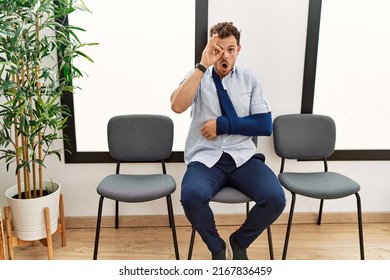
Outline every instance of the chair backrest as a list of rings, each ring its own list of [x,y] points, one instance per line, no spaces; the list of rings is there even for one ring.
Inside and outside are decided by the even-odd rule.
[[[274,146],[276,154],[282,158],[291,159],[309,160],[322,159],[326,158],[332,155],[334,151],[336,138],[336,128],[335,123],[331,117],[323,115],[309,114],[292,114],[288,115],[282,115],[275,118],[273,124],[273,130]]]
[[[174,127],[173,122],[169,116],[148,114],[134,114],[130,115],[121,115],[112,117],[108,123],[107,130],[109,153],[115,159],[122,161],[140,161],[142,162],[162,160],[167,158],[171,155],[174,135]]]

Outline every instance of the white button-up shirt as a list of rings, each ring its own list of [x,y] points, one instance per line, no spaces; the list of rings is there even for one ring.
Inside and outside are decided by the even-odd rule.
[[[215,139],[211,140],[206,139],[200,132],[202,125],[207,121],[222,115],[219,102],[218,95],[212,76],[213,65],[207,69],[202,79],[191,106],[191,122],[186,142],[184,154],[184,159],[186,164],[195,161],[200,162],[211,168],[220,158],[223,152],[230,154],[235,161],[237,167],[242,165],[256,153],[256,147],[252,140],[252,137],[240,135],[218,135]],[[270,108],[266,99],[262,91],[262,87],[257,77],[249,70],[235,67],[232,72],[222,79],[223,86],[227,91],[238,116],[243,117],[253,114],[266,113],[270,112]]]

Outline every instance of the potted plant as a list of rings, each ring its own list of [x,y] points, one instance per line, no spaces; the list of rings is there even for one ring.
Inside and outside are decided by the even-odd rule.
[[[43,208],[53,205],[50,211],[51,223],[51,234],[57,230],[60,184],[48,178],[44,178],[45,159],[51,155],[56,155],[60,161],[62,149],[55,146],[57,142],[66,138],[62,131],[66,124],[66,120],[69,115],[68,107],[60,103],[61,95],[73,93],[72,79],[83,76],[81,71],[74,65],[74,59],[79,56],[92,60],[80,50],[87,45],[92,45],[80,42],[76,34],[82,28],[66,24],[63,20],[70,14],[78,10],[89,11],[81,0],[0,0],[0,159],[4,160],[8,171],[12,168],[15,173],[16,184],[5,192],[10,209],[16,235],[19,239],[28,241],[46,238],[47,234],[44,227],[33,225],[33,221],[44,222]],[[14,207],[14,203],[29,204],[19,212]],[[27,220],[22,222],[15,222],[19,216],[27,212]],[[40,204],[37,214],[33,214],[36,202]],[[54,197],[54,202],[42,202],[50,197]],[[27,226],[26,230],[18,228],[23,224]],[[61,54],[57,60],[56,51]],[[38,232],[31,233],[36,227]],[[64,74],[60,78],[59,71]]]

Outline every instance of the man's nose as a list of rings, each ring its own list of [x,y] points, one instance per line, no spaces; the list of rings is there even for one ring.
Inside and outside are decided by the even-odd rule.
[[[224,51],[224,53],[222,57],[225,59],[229,58],[228,57],[228,52]]]

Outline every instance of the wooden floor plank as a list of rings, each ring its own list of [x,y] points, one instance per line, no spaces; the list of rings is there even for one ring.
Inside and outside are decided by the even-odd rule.
[[[287,259],[294,260],[359,260],[358,228],[354,222],[347,224],[323,224],[319,226],[315,224],[299,224],[293,225],[291,234]],[[160,260],[175,259],[172,237],[170,228],[166,226],[156,227],[124,227],[117,230],[113,228],[102,228],[98,259],[105,260]],[[92,260],[95,232],[94,228],[72,228],[67,230],[67,247],[61,247],[61,234],[53,235],[54,260]],[[365,256],[367,260],[390,260],[390,223],[366,223],[364,227]],[[47,260],[47,250],[38,241],[31,245],[14,248],[15,260]],[[251,246],[248,250],[249,259],[269,259],[267,238],[265,231]],[[286,225],[282,224],[274,224],[272,229],[275,259],[280,260],[282,254]],[[177,226],[177,234],[181,259],[186,259],[191,231],[190,226]],[[197,234],[193,255],[193,260],[205,260],[210,259],[210,252]],[[229,225],[218,227],[220,235],[225,239],[238,227]]]

